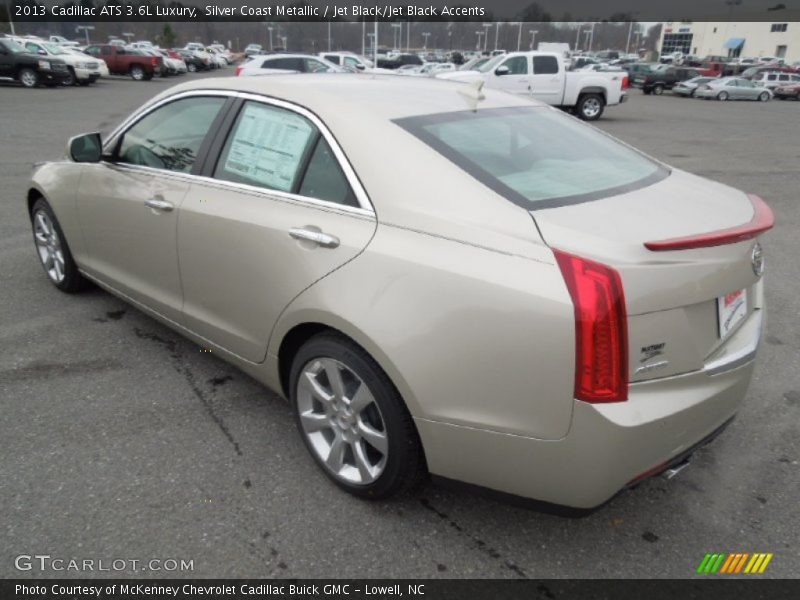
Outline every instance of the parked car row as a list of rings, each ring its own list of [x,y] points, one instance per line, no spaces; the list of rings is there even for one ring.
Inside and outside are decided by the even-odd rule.
[[[110,75],[124,75],[138,81],[145,81],[157,76],[163,77],[226,67],[234,62],[234,56],[221,44],[205,45],[198,43],[189,43],[185,48],[162,49],[148,41],[140,41],[127,44],[113,38],[109,43],[83,46],[59,36],[51,36],[48,40],[35,36],[7,36],[0,37],[0,79],[19,82],[26,87],[67,85],[90,85],[100,78]]]

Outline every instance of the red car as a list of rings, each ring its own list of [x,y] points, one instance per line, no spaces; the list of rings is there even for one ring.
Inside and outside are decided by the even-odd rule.
[[[790,83],[792,84],[781,85],[773,90],[774,97],[783,100],[789,99],[800,100],[800,83]]]
[[[101,44],[87,47],[84,52],[92,56],[103,59],[107,64],[110,74],[129,75],[135,80],[139,81],[152,79],[154,75],[160,75],[164,68],[163,59],[156,56],[146,55],[136,50],[113,45]]]

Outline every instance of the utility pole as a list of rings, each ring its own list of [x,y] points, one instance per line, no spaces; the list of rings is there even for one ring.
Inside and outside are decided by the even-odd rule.
[[[488,36],[488,30],[492,27],[492,23],[485,23],[483,24],[484,30],[484,52],[488,51],[487,50]]]
[[[531,36],[530,50],[534,50],[535,48],[534,41],[535,43],[535,36],[538,32],[538,30],[530,30]]]

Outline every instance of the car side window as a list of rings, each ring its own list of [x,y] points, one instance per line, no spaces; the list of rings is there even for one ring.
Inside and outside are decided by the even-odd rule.
[[[336,55],[325,55],[324,58],[330,62],[334,63],[335,64],[341,64],[340,59],[340,57]]]
[[[351,57],[344,57],[344,62],[345,66],[358,67],[359,63],[357,60]]]
[[[298,191],[300,195],[354,207],[358,207],[358,202],[346,177],[326,140],[320,136],[310,160]]]
[[[118,147],[116,162],[181,172],[189,172],[194,164],[201,145],[225,101],[223,97],[192,97],[174,101],[151,112],[126,131]]]
[[[294,192],[303,166],[316,141],[319,132],[308,120],[292,111],[255,102],[247,102],[239,114],[220,156],[214,174],[214,178],[287,192]]]
[[[508,75],[519,75],[528,74],[528,61],[526,56],[517,56],[508,59],[501,64],[509,69]]]
[[[305,59],[305,72],[311,73],[328,72],[330,69],[330,67],[320,61],[313,59]]]
[[[533,56],[533,68],[534,74],[557,74],[559,70],[557,58],[553,56]]]
[[[278,58],[264,61],[262,64],[262,68],[276,69],[303,72],[303,64],[302,59],[296,58]]]
[[[214,177],[218,179],[301,195],[321,200],[357,207],[358,202],[338,161],[329,145],[317,128],[308,119],[289,110],[248,100],[239,114],[226,141],[215,168]]]

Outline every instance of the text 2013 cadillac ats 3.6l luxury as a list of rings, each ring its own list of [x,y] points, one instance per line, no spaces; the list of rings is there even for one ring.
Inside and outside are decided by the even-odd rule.
[[[168,89],[137,111],[103,141],[97,133],[72,138],[67,159],[36,167],[27,197],[36,250],[53,285],[70,293],[93,281],[234,364],[288,399],[296,411],[298,429],[311,455],[334,483],[359,496],[379,499],[408,488],[428,474],[577,509],[599,506],[627,486],[679,463],[728,423],[746,396],[764,318],[763,258],[758,236],[773,225],[772,213],[762,199],[669,167],[552,108],[474,85],[399,77],[337,74],[201,80]]]

